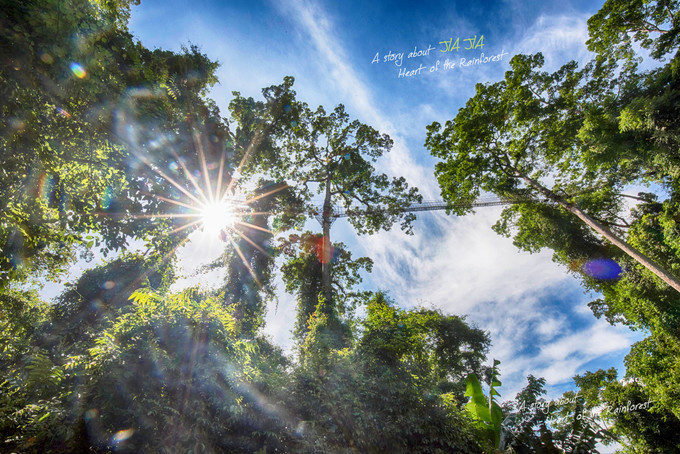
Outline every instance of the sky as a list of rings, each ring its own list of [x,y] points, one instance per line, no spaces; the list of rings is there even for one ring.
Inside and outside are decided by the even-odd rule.
[[[234,90],[261,100],[261,88],[281,83],[284,76],[294,75],[297,97],[311,106],[323,105],[328,111],[342,102],[351,116],[392,136],[394,148],[376,164],[379,170],[393,176],[403,176],[429,200],[441,199],[433,173],[435,161],[424,146],[427,125],[452,119],[474,92],[476,84],[501,80],[513,54],[543,52],[546,70],[554,70],[571,60],[586,62],[590,55],[585,46],[588,18],[600,8],[601,1],[394,2],[324,1],[283,2],[254,0],[229,2],[200,0],[190,2],[147,0],[132,8],[130,30],[146,47],[179,50],[182,45],[194,44],[219,64],[219,84],[209,93],[225,115]],[[367,290],[387,290],[394,302],[406,309],[421,306],[440,309],[445,313],[467,316],[468,321],[489,332],[492,343],[488,358],[501,360],[502,399],[511,399],[526,383],[527,374],[546,378],[551,398],[573,388],[573,375],[614,366],[623,374],[623,358],[640,334],[595,318],[586,304],[598,296],[586,293],[569,271],[551,262],[551,251],[530,254],[518,251],[509,239],[497,235],[490,229],[500,215],[501,208],[480,208],[473,214],[458,218],[441,212],[419,213],[412,237],[397,228],[371,236],[357,236],[345,219],[336,221],[332,229],[333,240],[346,243],[355,257],[370,256],[376,264],[361,286]],[[279,305],[269,305],[266,331],[274,341],[290,352],[296,303],[279,282]],[[180,252],[187,274],[217,248],[196,242]],[[320,232],[319,226],[309,222],[308,226]]]

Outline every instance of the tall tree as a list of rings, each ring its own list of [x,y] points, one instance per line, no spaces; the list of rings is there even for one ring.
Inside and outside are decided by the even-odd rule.
[[[339,105],[328,115],[321,106],[314,112],[305,108],[301,117],[302,141],[296,141],[286,149],[292,153],[287,159],[293,180],[307,199],[311,199],[310,185],[317,185],[317,192],[323,195],[322,213],[316,213],[322,226],[323,241],[322,256],[322,278],[324,298],[332,302],[331,251],[330,231],[333,220],[333,210],[335,206],[343,206],[347,212],[349,222],[361,233],[373,233],[380,229],[388,230],[398,220],[402,220],[402,228],[409,232],[414,215],[404,212],[404,208],[423,199],[414,188],[410,188],[403,177],[389,179],[388,175],[376,173],[372,163],[391,148],[392,142],[389,137],[356,120],[350,122],[343,105]]]
[[[592,165],[589,153],[582,151],[590,146],[579,138],[584,125],[582,111],[593,107],[589,99],[598,99],[598,91],[606,81],[592,76],[592,66],[579,71],[573,61],[551,74],[538,70],[543,64],[543,57],[538,54],[534,56],[515,56],[511,62],[512,70],[507,72],[504,81],[488,85],[478,84],[476,94],[444,128],[436,122],[429,126],[426,144],[434,156],[444,159],[436,167],[436,174],[446,200],[471,202],[483,191],[493,192],[502,197],[526,198],[528,207],[544,202],[559,207],[576,216],[593,230],[647,268],[680,293],[680,279],[627,243],[611,230],[620,224],[620,212],[624,187],[631,173],[612,164],[608,167]],[[463,205],[451,211],[462,214],[471,210]]]
[[[404,208],[422,199],[415,188],[410,188],[403,177],[392,177],[377,172],[373,165],[378,158],[391,149],[392,141],[388,136],[356,120],[351,121],[343,106],[339,105],[329,115],[321,106],[314,112],[306,104],[295,100],[295,92],[291,90],[293,79],[287,77],[282,85],[263,90],[267,102],[263,103],[237,96],[230,105],[232,115],[238,119],[241,129],[251,131],[252,140],[267,141],[256,156],[248,155],[243,158],[253,162],[245,164],[244,172],[264,171],[277,180],[286,180],[306,206],[303,214],[310,218],[315,216],[321,224],[324,241],[321,255],[323,296],[328,301],[332,301],[331,252],[331,229],[334,207],[341,206],[345,209],[349,221],[360,234],[373,233],[381,229],[389,230],[395,222],[401,221],[403,229],[410,232],[414,214],[404,212]],[[313,194],[320,194],[323,200],[321,210],[313,204]],[[267,137],[266,133],[279,141]]]

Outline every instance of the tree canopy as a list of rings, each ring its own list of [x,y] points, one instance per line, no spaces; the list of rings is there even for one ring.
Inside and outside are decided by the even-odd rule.
[[[226,117],[208,96],[218,65],[194,45],[177,52],[147,49],[128,32],[131,1],[5,1],[0,2],[0,264],[0,443],[7,452],[299,452],[306,453],[459,452],[572,453],[597,452],[598,443],[620,443],[624,452],[672,452],[680,447],[672,435],[680,430],[679,295],[675,283],[680,275],[680,157],[678,153],[678,3],[674,1],[607,0],[588,23],[594,60],[581,68],[573,61],[549,73],[540,54],[515,56],[503,81],[477,85],[475,94],[452,120],[428,126],[426,145],[439,160],[435,174],[453,214],[468,214],[475,199],[486,191],[521,202],[506,208],[494,228],[524,250],[552,249],[555,258],[599,296],[589,304],[595,316],[645,332],[625,358],[626,371],[603,369],[574,376],[574,388],[557,399],[546,399],[546,379],[531,375],[515,399],[500,402],[501,361],[488,359],[491,334],[460,316],[413,304],[359,285],[377,264],[371,257],[356,257],[344,243],[331,240],[331,227],[341,209],[356,233],[370,235],[398,224],[412,234],[414,217],[408,207],[423,200],[402,176],[381,174],[378,161],[393,147],[392,138],[350,116],[341,103],[329,112],[298,100],[292,76],[263,89],[261,101],[234,92]],[[223,219],[212,234],[222,240],[220,254],[202,269],[224,271],[219,286],[176,289],[178,268],[175,252],[195,229],[207,229],[204,211],[224,209],[240,195],[244,197],[230,226]],[[286,353],[263,333],[267,306],[276,302],[278,277],[296,301],[295,352]],[[65,285],[62,295],[45,302],[28,284],[61,277],[78,256],[91,258],[97,249],[106,258]],[[648,51],[658,66],[642,72],[633,43]],[[648,185],[649,192],[629,193],[632,184]],[[306,229],[314,219],[322,225],[319,234]],[[133,240],[142,245],[138,253],[129,249]]]

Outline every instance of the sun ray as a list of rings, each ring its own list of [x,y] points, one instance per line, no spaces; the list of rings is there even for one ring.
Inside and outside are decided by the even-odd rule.
[[[181,247],[189,241],[189,237],[185,237],[174,247],[168,252],[153,266],[144,272],[134,281],[127,288],[132,291],[139,288],[139,284],[147,277],[152,273],[156,271],[161,265],[164,262]]]
[[[206,185],[206,191],[208,195],[207,199],[209,204],[214,202],[211,186],[210,178],[203,148],[202,141],[198,134],[193,127],[193,132],[192,136],[194,139],[195,145],[197,148],[203,171],[204,180]]]
[[[284,184],[275,189],[272,190],[262,194],[260,194],[245,201],[244,204],[248,205],[249,204],[264,197],[274,194],[288,188],[288,187],[287,183],[284,183]]]
[[[148,193],[147,194],[157,198],[164,201],[193,210],[196,210],[196,207],[182,202],[167,198],[159,195]]]
[[[236,221],[237,224],[239,224],[252,228],[256,230],[259,230],[273,235],[275,233],[270,230],[253,224],[252,224],[242,221]]]
[[[218,173],[218,178],[214,198],[215,196],[215,199],[221,198],[220,195],[222,183],[223,176],[223,172],[225,160],[225,152],[223,151],[220,158],[220,161]]]
[[[167,175],[161,170],[157,168],[145,157],[138,153],[135,153],[151,170],[159,175],[165,179],[172,184],[172,185],[198,204],[202,204],[202,202],[173,179]],[[200,191],[200,187],[196,189]]]
[[[201,203],[207,203],[208,199],[205,195],[204,191],[200,187],[195,179],[188,170],[183,159],[179,157],[179,156],[174,150],[170,151],[180,164],[184,175],[190,182],[194,188],[199,194],[203,198],[203,202],[202,202],[195,198],[196,203],[203,204]]]
[[[142,214],[132,215],[128,218],[137,219],[142,219],[165,218],[179,218],[196,217],[200,217],[200,214],[196,213],[185,213],[181,214],[180,213],[176,214]],[[107,213],[97,213],[98,216],[102,216],[115,215],[119,213],[113,213],[111,214]],[[122,212],[119,216],[125,216]]]
[[[249,271],[256,283],[260,288],[262,288],[262,284],[258,278],[256,274],[249,263],[248,262],[237,244],[230,238],[229,240],[232,245],[241,259],[243,263]]]
[[[255,147],[255,143],[259,142],[261,135],[259,132],[250,142],[247,149],[242,158],[237,169],[230,180],[229,184],[225,191],[225,195],[230,191],[233,185],[236,181],[241,173],[241,170],[245,164],[250,155],[253,151]]]
[[[272,256],[271,254],[266,251],[266,250],[249,238],[242,232],[236,229],[233,229],[238,235],[254,247],[267,256],[271,258]]]
[[[270,211],[266,212],[265,211],[261,211],[259,212],[250,212],[246,213],[250,216],[267,215],[272,215],[275,213]]]
[[[173,230],[168,233],[170,235],[176,233],[200,223],[204,221],[201,218],[197,220],[179,227]]]

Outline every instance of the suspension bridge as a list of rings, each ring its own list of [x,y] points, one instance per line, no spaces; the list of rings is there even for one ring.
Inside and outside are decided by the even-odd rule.
[[[489,196],[476,199],[474,202],[462,202],[428,201],[410,205],[396,211],[399,212],[415,212],[434,211],[459,208],[468,207],[487,207],[507,205],[529,202],[536,202],[541,200],[523,198],[507,199],[499,198],[495,196]],[[340,218],[356,215],[369,214],[385,209],[384,207],[378,206],[374,208],[357,207],[356,209],[351,208],[347,209],[341,206],[333,206],[331,212],[331,223]],[[312,213],[321,224],[323,215],[323,208],[320,208]]]

